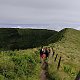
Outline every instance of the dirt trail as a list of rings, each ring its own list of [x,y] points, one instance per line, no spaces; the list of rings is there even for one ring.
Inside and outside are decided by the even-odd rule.
[[[43,62],[41,65],[41,71],[40,76],[40,80],[48,80],[49,75],[48,70],[48,65],[49,61],[47,62]],[[50,47],[51,53],[50,51],[49,59],[52,55],[52,49]]]
[[[49,80],[47,79],[48,77],[48,63],[44,63],[46,62],[42,63],[41,68],[42,69],[40,75],[40,80]]]

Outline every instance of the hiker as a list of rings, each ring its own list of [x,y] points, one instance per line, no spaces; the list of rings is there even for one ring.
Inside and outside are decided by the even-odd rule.
[[[50,51],[47,47],[45,48],[41,47],[40,54],[40,62],[42,62],[48,59]]]
[[[47,47],[45,49],[46,58],[50,57],[49,56],[49,51]]]
[[[47,59],[49,55],[49,53],[47,47],[43,49],[43,53],[42,58],[43,60],[47,60]]]
[[[42,61],[43,49],[43,45],[40,50],[40,63]]]

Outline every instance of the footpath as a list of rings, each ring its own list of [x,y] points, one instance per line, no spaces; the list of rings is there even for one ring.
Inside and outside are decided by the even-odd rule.
[[[48,64],[49,66],[48,62],[49,63],[48,61],[46,62],[41,63],[41,71],[40,76],[40,80],[50,80],[48,79],[49,75],[48,70]],[[49,58],[52,56],[52,52],[53,54],[51,47],[50,49],[50,53]]]

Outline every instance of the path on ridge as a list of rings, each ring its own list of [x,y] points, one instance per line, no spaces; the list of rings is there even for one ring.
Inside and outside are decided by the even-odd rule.
[[[50,64],[47,64],[52,62],[47,61],[49,62],[45,62],[41,63],[41,71],[40,76],[40,80],[48,80],[49,75],[48,70],[48,65]],[[50,48],[51,51],[50,52],[49,59],[52,55],[52,49]]]

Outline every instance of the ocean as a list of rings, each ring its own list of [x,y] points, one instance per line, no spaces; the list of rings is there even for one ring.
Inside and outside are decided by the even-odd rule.
[[[24,28],[22,29],[26,28],[37,29],[43,29],[54,30],[59,31],[65,28],[73,28],[79,30],[80,30],[80,25],[78,24],[79,25],[75,24],[0,24],[0,28]]]

